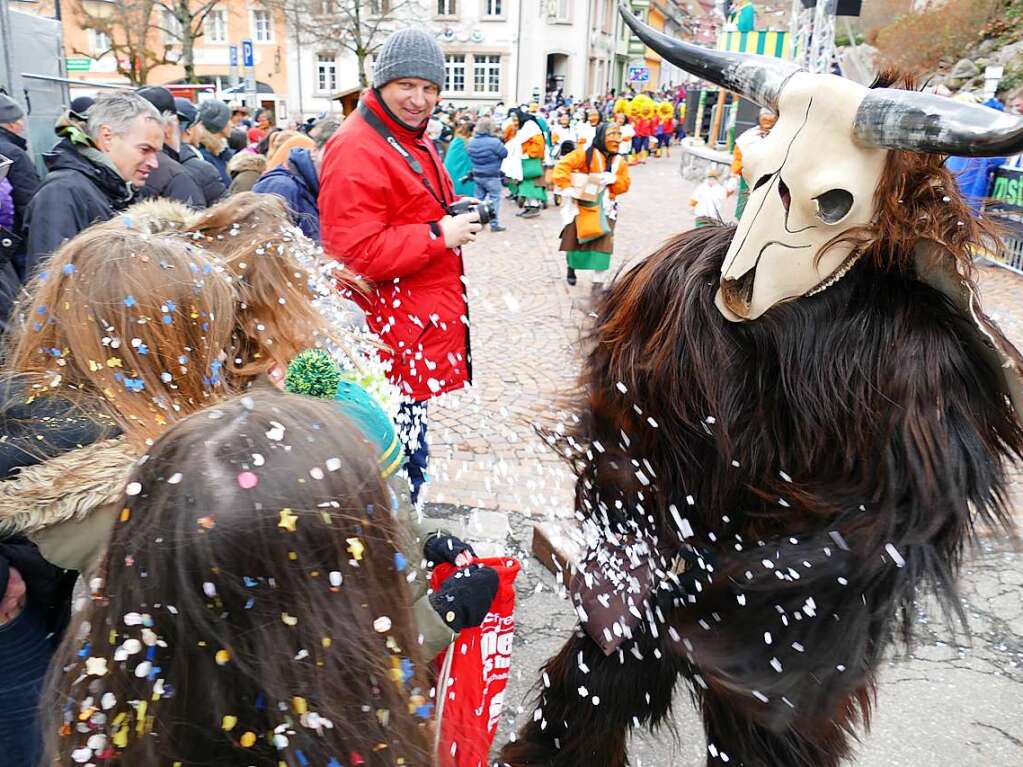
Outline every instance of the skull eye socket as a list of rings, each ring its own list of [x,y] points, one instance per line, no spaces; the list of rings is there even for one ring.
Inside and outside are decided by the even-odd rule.
[[[835,224],[842,220],[850,211],[854,201],[853,195],[848,191],[841,189],[832,189],[814,198],[817,209],[817,215],[825,224]]]

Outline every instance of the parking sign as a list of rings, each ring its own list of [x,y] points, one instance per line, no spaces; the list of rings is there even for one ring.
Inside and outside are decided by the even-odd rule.
[[[242,42],[242,50],[243,66],[250,68],[254,66],[254,51],[253,44],[251,39],[244,39]]]
[[[229,65],[232,67],[238,67],[239,61],[238,46],[232,44],[229,48]]]

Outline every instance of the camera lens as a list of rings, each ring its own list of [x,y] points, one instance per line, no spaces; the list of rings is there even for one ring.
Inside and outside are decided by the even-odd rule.
[[[479,218],[480,225],[486,225],[491,221],[493,214],[491,204],[487,202],[481,202],[476,208]]]

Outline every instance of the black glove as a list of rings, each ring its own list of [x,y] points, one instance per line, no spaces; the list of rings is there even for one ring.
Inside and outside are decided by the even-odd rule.
[[[471,546],[456,537],[444,534],[436,533],[427,538],[423,546],[423,553],[429,568],[443,562],[456,565],[456,558],[463,552],[468,551],[475,557],[475,552]]]
[[[430,604],[449,628],[456,632],[469,628],[479,626],[485,618],[497,593],[499,585],[499,577],[497,571],[490,567],[482,565],[470,565],[458,571],[443,582],[440,589],[429,595]]]

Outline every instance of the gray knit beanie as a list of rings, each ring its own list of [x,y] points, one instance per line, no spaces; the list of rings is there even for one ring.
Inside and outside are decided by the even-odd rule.
[[[201,103],[199,109],[199,118],[205,128],[211,133],[218,134],[222,132],[229,121],[231,115],[229,107],[224,103],[216,99],[209,99]]]
[[[24,116],[24,111],[18,103],[5,94],[0,94],[0,124],[11,123],[15,122]]]
[[[376,89],[398,78],[419,78],[436,84],[439,88],[443,88],[445,71],[443,54],[434,37],[422,29],[409,28],[396,31],[387,38],[377,59],[374,71],[373,85]]]

